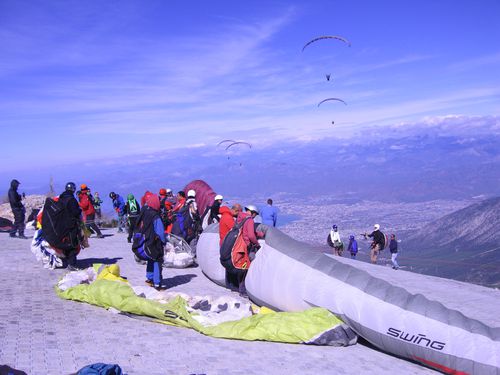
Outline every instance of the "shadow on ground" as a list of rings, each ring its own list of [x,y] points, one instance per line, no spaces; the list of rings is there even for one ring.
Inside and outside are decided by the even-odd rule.
[[[164,278],[162,284],[168,288],[166,289],[168,289],[181,285],[189,283],[193,278],[198,276],[195,274],[188,274],[184,275],[177,275],[173,277],[169,278]]]
[[[105,265],[114,264],[118,262],[116,261],[123,259],[122,257],[117,257],[113,258],[92,258],[78,259],[77,262],[77,266],[80,268],[86,268],[91,267],[95,264],[107,264]]]

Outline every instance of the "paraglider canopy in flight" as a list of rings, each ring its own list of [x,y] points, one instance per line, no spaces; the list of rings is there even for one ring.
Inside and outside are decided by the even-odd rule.
[[[236,142],[236,141],[228,139],[220,141],[217,145],[217,147],[225,143],[232,143]]]
[[[347,104],[344,100],[337,98],[328,98],[326,99],[325,99],[320,102],[319,102],[317,106],[319,107],[322,103],[329,101],[339,101],[345,104],[346,106]]]
[[[234,142],[228,145],[225,149],[226,150],[227,150],[232,147],[239,144],[243,144],[249,146],[247,147],[252,148],[252,145],[250,143],[242,141],[237,141],[235,142]]]
[[[306,47],[315,42],[320,40],[327,39],[334,39],[339,40],[345,43],[350,47],[351,45],[351,43],[346,39],[340,36],[335,36],[331,35],[333,36],[320,36],[313,39],[306,43],[302,49],[302,53],[304,51]]]

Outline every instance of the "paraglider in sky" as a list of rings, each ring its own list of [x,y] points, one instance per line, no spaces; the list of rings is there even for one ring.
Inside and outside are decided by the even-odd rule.
[[[236,145],[241,144],[247,145],[250,148],[252,148],[251,144],[247,142],[241,141],[238,141],[234,142],[228,145],[225,149],[226,151],[230,148]]]
[[[220,141],[217,145],[217,147],[225,143],[232,143],[236,142],[236,141],[228,139]]]
[[[326,74],[326,77],[327,81],[330,81],[331,74]]]
[[[322,103],[329,101],[339,101],[345,104],[346,106],[347,104],[344,100],[337,98],[328,98],[326,99],[325,99],[320,102],[319,102],[317,106],[319,107]]]
[[[332,121],[332,125],[336,124],[334,123],[336,122]]]
[[[302,49],[302,53],[304,51],[306,47],[315,42],[320,40],[327,39],[336,39],[341,41],[345,43],[350,47],[351,45],[351,43],[346,39],[342,37],[338,36],[321,36],[316,38],[315,38],[306,43]]]

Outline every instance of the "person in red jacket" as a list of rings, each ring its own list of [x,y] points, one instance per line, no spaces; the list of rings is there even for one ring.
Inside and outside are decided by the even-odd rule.
[[[81,190],[78,197],[79,199],[79,205],[82,209],[84,221],[86,226],[89,231],[95,233],[97,236],[97,238],[104,238],[100,230],[95,223],[95,209],[93,203],[93,199],[90,190],[86,184],[81,184]]]
[[[235,223],[235,218],[242,210],[241,205],[235,203],[231,209],[226,206],[221,206],[219,209],[219,213],[221,216],[219,224],[220,246],[221,245],[226,235],[233,227]]]

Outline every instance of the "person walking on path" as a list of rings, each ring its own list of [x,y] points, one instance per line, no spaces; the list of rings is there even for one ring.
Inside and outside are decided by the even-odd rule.
[[[22,202],[22,198],[24,197],[24,192],[21,196],[17,191],[20,184],[19,180],[13,179],[11,182],[9,191],[8,192],[8,197],[12,212],[14,216],[14,223],[13,227],[9,233],[11,237],[16,237],[16,231],[20,239],[25,239],[29,238],[24,235],[25,225],[25,214],[26,210]]]
[[[393,265],[393,267],[392,268],[396,270],[399,269],[399,265],[396,260],[396,259],[398,255],[398,244],[396,239],[395,234],[391,234],[390,243],[389,242],[389,247],[391,254],[391,261]]]
[[[127,198],[127,202],[125,206],[125,214],[127,215],[128,225],[128,242],[131,243],[133,234],[140,212],[140,206],[133,194],[128,194]]]
[[[120,233],[124,232],[125,220],[125,203],[122,197],[114,192],[111,192],[109,195],[113,202],[113,207],[117,213],[118,219],[118,231],[116,232]]]
[[[67,267],[70,271],[77,270],[76,264],[78,255],[85,240],[82,229],[82,212],[78,202],[74,195],[76,190],[76,185],[72,182],[68,182],[65,187],[65,191],[59,195],[59,200],[67,212],[65,226],[72,235],[68,236],[71,242],[72,248],[64,251],[66,259]]]
[[[82,184],[81,189],[79,195],[79,205],[82,209],[85,225],[89,231],[95,233],[97,236],[97,238],[104,238],[99,228],[95,223],[95,209],[93,203],[93,198],[91,194],[90,189],[86,184]]]
[[[260,211],[260,215],[262,219],[262,223],[267,225],[270,226],[276,227],[277,221],[278,210],[277,208],[273,206],[273,201],[270,197],[267,201],[267,205],[263,207]]]

